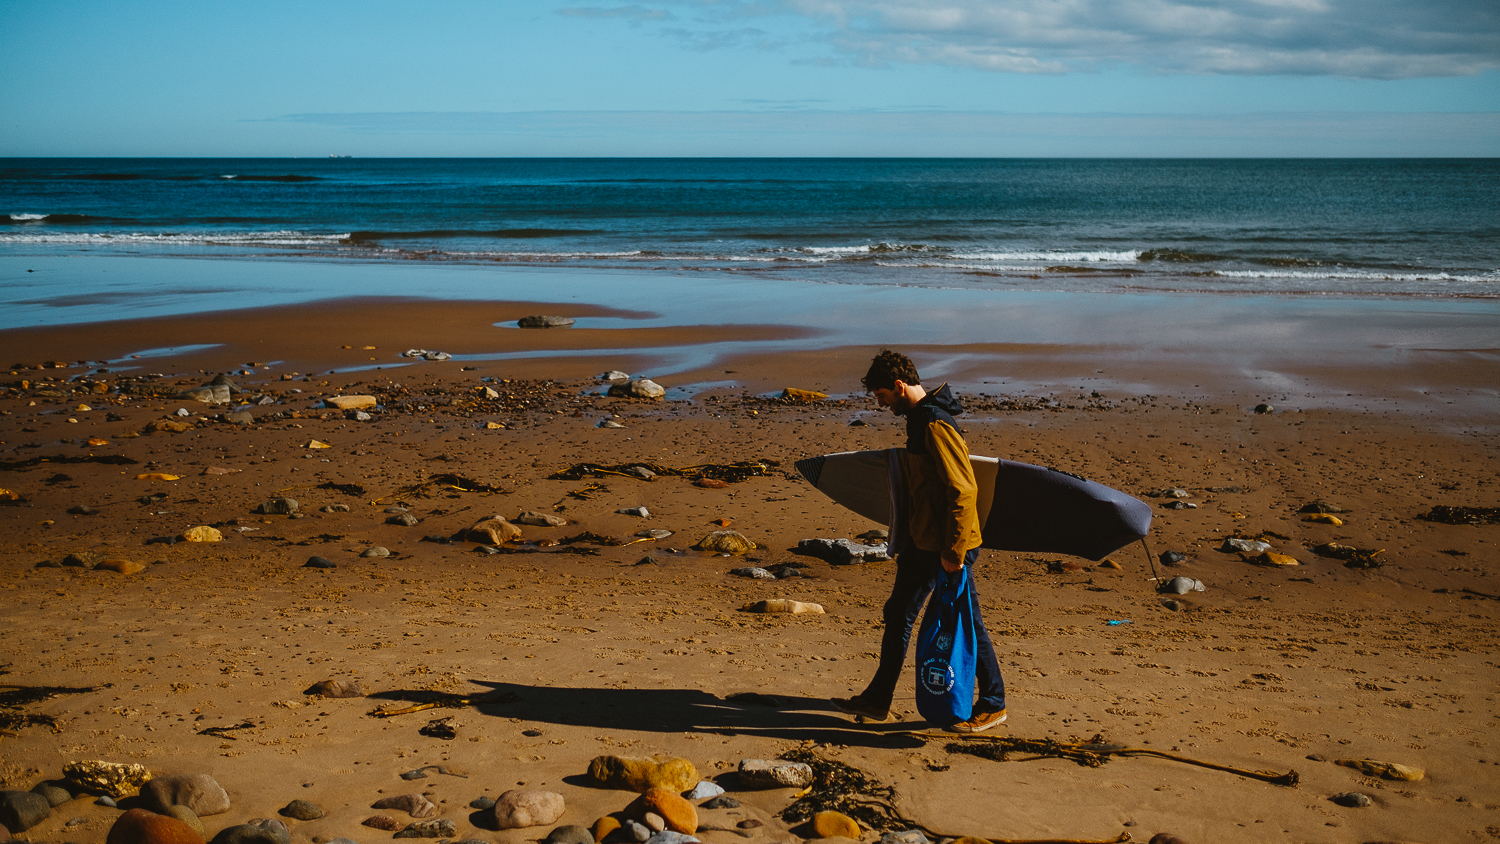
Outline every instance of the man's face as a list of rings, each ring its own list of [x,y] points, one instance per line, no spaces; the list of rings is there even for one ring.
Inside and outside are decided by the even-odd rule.
[[[894,415],[903,415],[913,406],[908,396],[905,382],[897,380],[892,388],[879,388],[871,391],[880,407],[890,409]]]

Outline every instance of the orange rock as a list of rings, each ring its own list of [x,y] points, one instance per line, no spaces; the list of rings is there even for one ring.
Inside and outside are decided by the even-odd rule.
[[[204,844],[204,838],[183,821],[137,808],[131,809],[120,815],[107,834],[106,844]]]
[[[146,569],[145,565],[134,561],[123,559],[107,559],[95,564],[94,570],[112,571],[125,575],[135,574]]]
[[[824,811],[815,814],[811,821],[814,834],[817,838],[829,838],[838,837],[859,840],[862,834],[858,823],[846,815],[835,811]]]
[[[727,527],[732,524],[732,520],[725,518],[720,518],[718,519],[712,520],[708,523],[714,525],[721,527]]]
[[[179,480],[180,476],[165,473],[155,472],[149,472],[136,475],[136,480],[153,480],[172,481]]]
[[[619,819],[611,815],[606,815],[598,819],[593,826],[591,831],[595,842],[601,842],[611,833],[621,828],[622,825]]]
[[[502,544],[514,538],[518,538],[522,535],[520,528],[502,518],[495,517],[477,522],[466,531],[464,538],[468,541],[496,545]]]
[[[710,478],[700,478],[693,482],[694,486],[707,489],[722,489],[727,488],[728,483],[722,480]]]
[[[637,815],[647,812],[654,812],[665,820],[668,829],[690,835],[694,834],[698,827],[698,818],[696,808],[687,800],[674,791],[659,787],[654,787],[643,793],[636,802],[639,810]]]

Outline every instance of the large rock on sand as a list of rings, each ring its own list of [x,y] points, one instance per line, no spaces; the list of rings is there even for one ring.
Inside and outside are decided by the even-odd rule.
[[[177,805],[187,806],[199,818],[229,811],[231,803],[228,794],[211,776],[204,774],[190,774],[158,777],[145,784],[141,790],[142,801],[149,809],[164,814],[170,806]]]
[[[519,527],[498,516],[479,521],[465,531],[464,540],[492,545],[501,545],[512,539],[520,537],[522,532]]]
[[[642,817],[647,812],[653,812],[664,820],[667,829],[691,835],[697,831],[698,823],[696,808],[676,791],[655,786],[643,793],[632,805],[630,811],[635,817]]]
[[[181,820],[135,807],[121,814],[107,834],[106,844],[204,844],[203,836]]]
[[[543,790],[509,790],[499,796],[493,809],[494,819],[499,829],[526,828],[554,823],[563,813],[566,806],[563,796],[557,793]]]
[[[589,765],[588,775],[591,780],[603,787],[627,790],[643,793],[657,787],[680,793],[694,787],[699,780],[699,774],[693,763],[683,758],[673,758],[663,761],[645,758],[625,757],[608,755],[594,758]]]
[[[46,797],[30,791],[6,790],[0,792],[0,825],[12,833],[21,833],[48,818],[52,813],[52,808]]]

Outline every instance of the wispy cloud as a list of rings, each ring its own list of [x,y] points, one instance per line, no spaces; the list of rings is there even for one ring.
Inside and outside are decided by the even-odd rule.
[[[1010,73],[1059,73],[1125,67],[1169,74],[1324,75],[1383,79],[1471,75],[1500,66],[1500,5],[1490,0],[660,0],[623,8],[672,14],[675,9],[705,32],[751,18],[787,16],[815,25],[813,37],[831,52],[810,61],[833,59],[859,65],[934,64]],[[698,49],[744,46],[745,40],[704,36],[687,40]]]

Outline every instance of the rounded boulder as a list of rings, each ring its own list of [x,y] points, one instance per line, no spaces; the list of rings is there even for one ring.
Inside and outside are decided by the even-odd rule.
[[[662,761],[644,758],[613,756],[598,756],[590,762],[588,775],[591,780],[604,787],[628,790],[643,793],[652,788],[663,788],[678,793],[692,789],[699,782],[699,774],[693,763],[683,758],[677,757]]]
[[[120,815],[107,834],[106,844],[204,844],[204,839],[200,833],[184,822],[175,818],[137,808],[126,811]]]
[[[184,805],[200,818],[229,811],[231,804],[227,792],[208,774],[168,775],[152,779],[141,788],[141,797],[146,806],[159,813],[165,814],[168,808],[174,805]]]
[[[691,802],[682,797],[678,791],[657,787],[646,791],[636,801],[637,816],[645,812],[654,813],[662,818],[667,829],[691,835],[698,830],[698,818],[696,809]]]
[[[499,829],[516,829],[551,824],[561,817],[565,809],[564,796],[555,792],[528,789],[506,791],[498,797],[493,812],[495,823]]]

